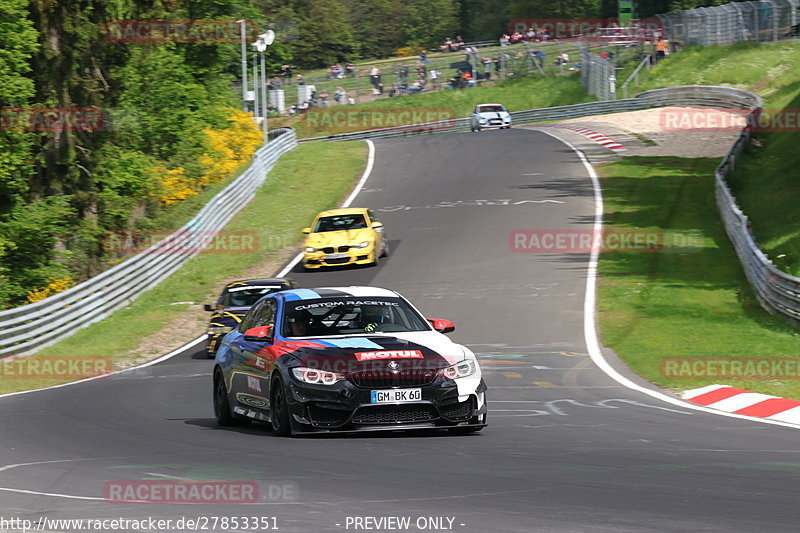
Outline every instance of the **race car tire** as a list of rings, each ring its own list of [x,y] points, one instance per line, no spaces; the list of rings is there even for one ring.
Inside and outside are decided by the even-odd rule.
[[[388,239],[387,241],[384,237],[383,243],[381,257],[385,257],[384,258],[388,256],[390,251]]]
[[[380,262],[381,253],[377,251],[373,251],[373,255],[372,266],[378,266]]]
[[[270,413],[272,428],[275,435],[280,436],[290,436],[292,432],[288,405],[286,401],[286,390],[280,377],[275,377],[272,382],[271,390]]]
[[[248,424],[249,420],[236,417],[232,412],[230,407],[222,373],[217,369],[214,373],[214,387],[213,400],[215,417],[219,426],[226,427]]]

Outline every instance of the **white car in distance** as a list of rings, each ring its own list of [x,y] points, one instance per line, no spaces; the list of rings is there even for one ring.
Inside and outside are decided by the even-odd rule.
[[[492,104],[478,104],[473,112],[471,120],[471,132],[480,131],[485,128],[510,128],[512,124],[512,120],[510,114],[503,105],[491,103]]]

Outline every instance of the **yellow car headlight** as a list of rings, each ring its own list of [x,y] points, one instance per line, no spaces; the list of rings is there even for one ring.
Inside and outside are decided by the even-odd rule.
[[[369,246],[370,244],[370,242],[369,241],[365,241],[360,243],[352,245],[353,248],[365,248]]]

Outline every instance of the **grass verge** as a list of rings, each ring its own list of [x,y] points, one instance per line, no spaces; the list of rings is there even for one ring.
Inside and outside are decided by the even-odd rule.
[[[671,157],[629,157],[617,163],[600,167],[605,207],[606,229],[702,233],[702,239],[692,241],[694,247],[682,253],[602,253],[599,265],[600,276],[598,308],[603,344],[613,349],[636,372],[650,381],[664,387],[684,390],[719,382],[777,396],[800,398],[800,380],[779,376],[769,377],[758,374],[743,375],[737,379],[718,375],[696,376],[696,367],[672,366],[669,374],[663,366],[669,359],[710,361],[734,359],[745,362],[747,358],[791,359],[797,362],[800,332],[762,310],[754,298],[720,220],[714,198],[713,172],[718,159],[687,159]]]
[[[175,335],[188,336],[187,340],[204,333],[207,316],[202,310],[202,304],[211,302],[220,289],[222,279],[236,277],[261,265],[274,265],[290,250],[295,249],[302,236],[301,229],[307,226],[317,212],[334,207],[348,194],[363,171],[367,152],[367,143],[305,143],[281,158],[256,196],[225,228],[226,234],[255,236],[257,245],[247,251],[226,253],[202,253],[189,261],[177,272],[127,307],[119,310],[104,320],[41,352],[37,359],[53,357],[81,360],[97,357],[110,358],[116,368],[131,364],[128,353],[140,347],[142,341],[171,323],[183,312],[193,311],[195,318],[185,322],[189,331],[175,331]],[[8,371],[0,381],[0,393],[5,393],[49,386],[73,380],[40,376],[33,379],[9,379]],[[167,348],[163,345],[145,346],[150,356],[164,353]],[[266,269],[261,275],[268,276],[274,272]]]

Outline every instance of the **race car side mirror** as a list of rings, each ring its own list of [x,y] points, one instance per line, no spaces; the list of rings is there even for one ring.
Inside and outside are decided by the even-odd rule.
[[[272,340],[272,326],[258,326],[245,331],[244,338],[245,341],[268,342]]]
[[[214,311],[214,308],[209,304],[205,304],[203,308],[205,311],[212,312]]]
[[[301,233],[308,234],[311,232],[311,228],[305,228],[301,231],[303,232]]]
[[[448,320],[442,319],[427,319],[432,324],[433,329],[441,333],[449,333],[455,330],[454,324]]]
[[[372,224],[372,228],[377,229],[381,228],[384,226],[383,223],[379,222],[373,222]]]

